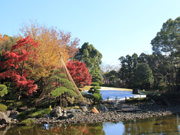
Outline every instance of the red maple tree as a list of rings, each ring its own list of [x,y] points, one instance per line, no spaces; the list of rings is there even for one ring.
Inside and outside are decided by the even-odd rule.
[[[33,39],[29,36],[25,37],[27,38],[23,38],[16,42],[17,44],[12,46],[12,48],[10,52],[8,51],[2,53],[2,54],[5,58],[5,61],[1,61],[0,64],[0,68],[5,70],[4,72],[0,73],[0,78],[6,79],[4,78],[10,78],[16,84],[16,88],[19,90],[18,95],[18,99],[20,99],[22,91],[26,91],[27,96],[28,95],[31,94],[37,90],[37,85],[33,83],[35,82],[33,80],[27,79],[29,70],[26,69],[27,66],[31,66],[26,64],[28,64],[28,59],[31,59],[36,60],[37,56],[36,48],[38,47],[38,43],[35,43]]]
[[[89,73],[88,68],[86,68],[86,64],[83,62],[70,60],[66,65],[68,70],[72,77],[78,87],[82,87],[86,85],[90,85],[92,81],[92,78],[90,74]]]

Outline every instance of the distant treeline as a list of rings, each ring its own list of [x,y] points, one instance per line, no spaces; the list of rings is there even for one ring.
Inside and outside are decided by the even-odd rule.
[[[138,56],[135,52],[132,56],[128,55],[124,58],[123,56],[119,58],[120,64],[120,69],[117,70],[119,71],[112,70],[104,73],[103,78],[104,76],[104,81],[105,85],[120,87],[136,88],[145,89],[149,89],[169,91],[173,92],[178,91],[179,91],[180,81],[180,17],[179,17],[174,20],[170,19],[168,20],[163,24],[161,29],[157,34],[154,39],[151,40],[152,50],[152,54],[148,54],[142,53]]]

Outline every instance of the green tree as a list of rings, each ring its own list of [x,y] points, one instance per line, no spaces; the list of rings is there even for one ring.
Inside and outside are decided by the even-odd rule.
[[[154,79],[153,87],[154,89],[158,89],[158,88],[161,83],[165,83],[165,79],[166,81],[165,77],[167,65],[166,59],[162,54],[158,53],[159,54],[154,54],[154,53],[149,55],[144,53],[141,53],[139,57],[138,58],[138,62],[140,63],[144,63],[148,64],[151,69],[153,73]]]
[[[49,93],[57,99],[59,99],[60,105],[63,106],[67,106],[69,102],[70,103],[73,104],[73,102],[75,98],[76,95],[77,97],[77,95],[74,91],[74,87],[72,83],[68,80],[66,75],[59,70],[57,69],[56,69],[52,71],[52,74],[47,84],[47,90],[51,92]]]
[[[102,97],[100,93],[100,90],[98,90],[102,88],[98,85],[100,84],[95,82],[91,84],[93,87],[92,86],[88,92],[89,93],[93,94],[92,95],[91,98],[93,99],[94,103],[94,105],[97,101],[98,103],[102,101]]]
[[[22,37],[13,37],[6,35],[5,34],[2,38],[0,33],[0,53],[4,51],[11,51],[12,45],[16,44],[16,42]]]
[[[101,59],[102,59],[102,55],[93,45],[88,43],[89,42],[85,42],[79,50],[77,54],[75,55],[74,59],[77,60],[78,60],[85,63],[87,68],[88,68],[89,72],[90,73],[92,77],[92,81],[95,82],[99,82],[101,81],[100,66],[102,62]]]
[[[165,22],[160,30],[155,37],[151,42],[153,49],[153,51],[155,55],[159,55],[159,54],[163,56],[161,60],[165,62],[167,66],[166,66],[165,70],[166,74],[163,76],[166,80],[170,91],[176,91],[178,88],[178,78],[177,73],[179,69],[179,63],[180,57],[179,59],[180,45],[180,17],[179,17],[174,20],[170,19]]]
[[[134,83],[133,82],[134,73],[138,63],[138,56],[135,52],[132,56],[128,55],[125,56],[127,57],[120,57],[119,59],[121,63],[121,67],[119,71],[119,76],[120,78],[123,82],[124,83],[126,84],[126,87],[132,88]]]
[[[154,52],[156,53],[160,53],[168,55],[174,55],[174,53],[178,51],[180,49],[179,45],[180,41],[180,17],[179,17],[174,20],[171,19],[167,20],[168,21],[164,23],[160,31],[161,32],[158,32],[156,36],[151,42],[153,49]]]
[[[119,80],[118,74],[115,70],[111,70],[111,71],[104,73],[104,83],[109,85],[112,86],[116,86],[117,88]]]
[[[153,83],[154,79],[153,76],[152,71],[149,66],[149,65],[145,63],[142,63],[138,64],[137,68],[134,74],[134,81],[135,85],[140,87],[141,89],[145,89],[150,88],[150,87]]]

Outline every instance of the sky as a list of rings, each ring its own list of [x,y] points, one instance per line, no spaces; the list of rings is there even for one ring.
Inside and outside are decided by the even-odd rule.
[[[131,55],[136,52],[139,56],[143,52],[148,54],[152,53],[151,41],[161,29],[163,24],[169,19],[175,19],[180,16],[180,0],[0,0],[0,10],[1,14],[0,21],[0,31],[1,35],[6,34],[10,36],[17,35],[19,32],[19,28],[24,24],[28,23],[32,20],[37,22],[40,24],[49,26],[54,26],[66,32],[71,32],[73,38],[80,38],[80,43],[79,47],[81,47],[84,42],[88,42],[94,46],[103,56],[102,60],[103,64],[114,65],[119,65],[121,61],[117,60],[122,56]]]

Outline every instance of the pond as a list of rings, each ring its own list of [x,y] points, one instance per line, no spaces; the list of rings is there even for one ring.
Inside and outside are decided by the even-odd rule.
[[[102,95],[103,100],[107,100],[108,97],[110,101],[111,100],[116,100],[114,99],[121,100],[125,100],[125,98],[133,97],[135,98],[140,97],[144,98],[142,97],[146,97],[146,95],[140,94],[132,94],[132,90],[130,89],[125,89],[127,90],[119,88],[118,89],[120,90],[114,90],[114,88],[110,88],[112,89],[110,91],[108,87],[102,87],[100,91],[101,97]],[[88,93],[88,91],[85,91],[83,92]]]
[[[107,100],[108,97],[110,100],[113,100],[117,97],[118,100],[123,99],[126,97],[130,97],[134,96],[132,93],[132,91],[126,91],[112,90],[101,90],[100,93],[102,96],[103,100]]]
[[[111,100],[115,100],[117,97],[117,100],[124,100],[126,96],[126,98],[132,97],[136,97],[134,98],[139,97],[145,97],[145,95],[140,95],[132,94],[132,91],[128,91],[114,90],[101,90],[100,93],[102,96],[103,100],[107,100],[108,97],[110,101]]]
[[[48,125],[50,124],[45,124],[29,126],[15,126],[11,128],[7,126],[3,131],[1,128],[0,133],[2,135],[148,135],[167,135],[179,135],[180,133],[180,119],[178,114],[177,114],[175,115],[174,115],[163,117],[154,118],[141,120],[137,120],[121,122],[112,123],[112,122],[99,123],[89,124],[76,124],[70,125],[56,124]]]

